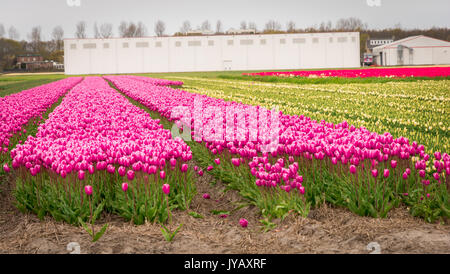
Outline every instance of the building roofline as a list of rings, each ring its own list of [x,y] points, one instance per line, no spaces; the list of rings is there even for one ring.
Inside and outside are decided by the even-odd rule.
[[[266,35],[295,35],[304,34],[302,35],[309,34],[327,34],[358,33],[358,34],[361,32],[304,32],[300,33],[266,33],[244,34],[229,34],[207,35],[194,35],[172,36],[161,36],[163,37],[153,36],[131,37],[122,37],[100,38],[65,38],[62,40],[70,40],[68,41],[75,40],[101,40],[124,39],[133,39],[152,38],[156,39],[161,38],[180,38],[187,37],[191,38],[196,37],[207,37],[230,36],[244,36],[249,35],[247,36]]]
[[[448,41],[436,38],[423,35],[419,35],[415,36],[412,36],[401,39],[388,44],[378,46],[373,48],[373,49],[377,49],[390,48],[393,46],[397,45],[404,42],[414,40],[418,38],[423,37],[431,39],[445,42],[450,44],[450,42]]]

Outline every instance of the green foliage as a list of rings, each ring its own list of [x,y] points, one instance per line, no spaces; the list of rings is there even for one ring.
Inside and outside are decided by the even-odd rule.
[[[179,231],[182,228],[183,224],[180,224],[177,229],[173,232],[170,231],[166,226],[162,225],[161,231],[166,241],[171,242],[175,236]]]
[[[89,228],[87,224],[85,222],[84,223],[80,217],[79,221],[82,226],[88,233],[92,238],[92,242],[95,242],[99,240],[104,234],[105,233],[108,226],[108,224],[105,224],[98,232],[94,234],[91,228]]]
[[[196,212],[192,211],[187,213],[189,214],[189,215],[195,218],[204,218],[203,215],[200,214]]]

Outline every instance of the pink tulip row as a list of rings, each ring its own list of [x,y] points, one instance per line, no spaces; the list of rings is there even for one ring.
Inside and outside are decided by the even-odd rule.
[[[350,78],[383,77],[394,77],[398,78],[413,77],[445,77],[450,76],[450,67],[411,67],[409,68],[379,68],[357,69],[332,70],[300,71],[265,72],[253,73],[243,73],[243,75],[252,76],[272,76],[295,77],[339,77]]]
[[[127,77],[128,79],[139,80],[149,84],[160,86],[182,86],[184,82],[180,81],[172,81],[170,80],[153,78],[141,76],[128,75],[124,77]]]
[[[83,180],[88,171],[91,175],[96,170],[104,170],[112,174],[117,173],[121,176],[127,176],[128,180],[133,180],[136,172],[156,173],[158,169],[162,171],[169,163],[172,168],[193,158],[189,147],[180,138],[172,140],[170,131],[164,130],[158,120],[152,120],[146,112],[130,103],[126,98],[110,87],[106,81],[99,77],[86,77],[84,81],[71,90],[65,97],[62,102],[50,115],[46,122],[39,126],[36,137],[29,136],[26,142],[11,151],[13,168],[26,167],[33,176],[45,169],[51,170],[64,178],[71,173],[75,173],[79,180]]]
[[[390,133],[378,134],[370,131],[363,127],[359,128],[349,125],[345,121],[339,124],[334,124],[323,121],[318,122],[302,115],[298,116],[285,115],[279,112],[279,122],[278,143],[270,153],[264,153],[263,148],[267,141],[264,137],[264,131],[260,130],[260,120],[248,114],[250,109],[261,108],[222,100],[167,87],[159,87],[139,81],[134,81],[122,76],[110,76],[104,77],[113,82],[117,88],[135,100],[175,122],[180,126],[184,124],[191,128],[193,137],[201,131],[201,140],[213,154],[219,154],[225,151],[237,156],[244,161],[248,161],[258,156],[262,151],[264,156],[278,157],[285,156],[300,157],[311,160],[328,161],[334,165],[338,164],[359,166],[363,168],[364,162],[369,162],[370,168],[375,169],[381,164],[385,166],[392,160],[398,161],[402,169],[410,168],[411,157],[419,157],[416,167],[420,176],[425,178],[425,172],[429,165],[430,156],[425,153],[425,147],[404,137],[394,138]],[[450,174],[450,156],[445,153],[435,152],[435,160],[430,162],[438,169],[434,176],[437,182],[448,181]],[[279,177],[286,173],[280,172],[279,167],[274,170],[270,166],[270,171],[279,175],[259,175],[259,183],[271,185],[264,181],[270,180],[279,184]],[[220,140],[210,140],[209,130],[222,133]],[[196,111],[196,103],[200,100],[202,104],[202,114]],[[231,110],[238,115],[229,117],[226,112]],[[252,132],[258,135],[256,139],[249,139]],[[287,177],[288,181],[294,179],[297,187],[298,178]],[[186,107],[183,112],[176,111],[180,106]],[[211,107],[215,107],[213,113],[207,109]],[[266,170],[261,173],[268,172],[268,166],[263,165]],[[232,131],[227,131],[230,124]],[[216,125],[211,127],[206,129],[208,125]],[[253,126],[258,127],[255,131]],[[194,109],[194,114],[190,113]]]
[[[80,77],[74,77],[61,80],[26,90],[0,98],[0,152],[7,152],[7,148],[10,143],[10,139],[13,135],[21,130],[24,125],[33,118],[41,118],[47,109],[57,102],[60,97],[69,90],[79,83],[83,79]]]

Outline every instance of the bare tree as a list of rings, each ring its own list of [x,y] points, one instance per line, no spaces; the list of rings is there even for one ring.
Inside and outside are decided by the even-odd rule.
[[[112,24],[108,23],[102,23],[100,27],[100,37],[105,39],[107,38],[111,38],[113,34],[113,28]]]
[[[191,25],[189,21],[187,20],[185,20],[182,25],[180,29],[180,32],[184,34],[188,33],[187,32],[191,30]]]
[[[320,27],[319,25],[319,30],[320,32],[324,32],[326,30],[326,26],[325,22],[321,22]]]
[[[240,29],[245,30],[247,29],[247,25],[246,21],[241,21],[240,25]]]
[[[40,48],[41,40],[41,33],[42,31],[40,26],[36,26],[34,27],[33,27],[30,34],[29,33],[29,38],[31,42],[31,47],[33,51],[34,52],[38,52]]]
[[[122,37],[141,37],[147,35],[147,29],[145,25],[141,22],[138,22],[138,25],[133,22],[129,22],[129,23],[122,21],[119,26],[119,36]],[[104,27],[108,29],[109,36],[111,36],[112,31],[109,30],[113,28],[109,26],[107,26],[109,27]]]
[[[0,24],[0,38],[3,38],[5,34],[5,29],[3,24]]]
[[[136,37],[137,30],[137,26],[134,22],[130,22],[128,25],[128,27],[126,37]]]
[[[128,24],[124,21],[122,21],[119,26],[118,28],[119,32],[119,36],[122,37],[127,37],[128,28]]]
[[[100,39],[100,32],[96,21],[94,24],[94,38],[98,39],[99,37]]]
[[[52,32],[52,39],[56,50],[61,50],[62,48],[62,40],[64,35],[64,31],[62,27],[60,26],[55,26]]]
[[[256,31],[257,29],[256,23],[254,22],[250,22],[248,26],[250,30],[251,29],[252,29]]]
[[[165,23],[163,21],[159,20],[158,20],[155,25],[155,26],[154,30],[156,35],[159,37],[163,36],[165,31]]]
[[[265,24],[265,28],[264,30],[265,32],[269,32],[280,31],[281,29],[281,24],[278,22],[274,20],[270,20]]]
[[[288,33],[294,33],[296,28],[295,22],[291,20],[292,21],[287,22],[286,29]]]
[[[339,19],[336,24],[336,29],[342,31],[359,31],[367,29],[367,23],[363,23],[361,19],[352,17],[346,19],[344,18]]]
[[[140,21],[139,21],[137,25],[137,28],[135,33],[135,37],[142,37],[147,35],[147,29],[145,25]]]
[[[14,26],[10,26],[9,30],[8,31],[8,35],[9,39],[15,40],[19,40],[20,38],[20,36],[17,30]]]
[[[331,31],[333,29],[332,24],[332,22],[330,21],[328,21],[326,27],[326,31]]]
[[[201,28],[202,31],[207,31],[211,30],[211,26],[209,21],[207,20],[206,20],[202,23]]]
[[[76,28],[76,32],[75,34],[78,39],[82,39],[86,38],[86,22],[82,21],[81,21],[77,23]]]
[[[216,25],[216,34],[224,33],[223,32],[223,28],[221,20],[217,20]]]

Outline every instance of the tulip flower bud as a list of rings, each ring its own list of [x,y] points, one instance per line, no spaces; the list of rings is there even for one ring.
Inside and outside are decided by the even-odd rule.
[[[248,222],[245,218],[241,218],[239,222],[241,226],[241,227],[246,228],[248,226]]]
[[[441,153],[439,152],[435,152],[434,155],[436,159],[437,160],[441,160]]]
[[[132,181],[134,178],[135,174],[133,170],[128,170],[127,172],[127,176],[128,180]]]
[[[166,178],[166,174],[165,171],[161,170],[163,171],[160,171],[160,177],[161,179],[165,179]]]
[[[7,163],[6,162],[3,166],[4,171],[7,173],[11,172],[10,171],[10,169]]]
[[[350,169],[349,167],[350,171],[350,173],[355,174],[356,172],[356,167],[354,165],[350,165]]]
[[[122,189],[125,193],[128,189],[128,183],[124,182],[122,185]]]
[[[182,173],[187,172],[188,168],[188,165],[187,164],[183,164],[181,167],[181,172],[184,172]]]
[[[301,185],[298,189],[301,195],[302,193],[302,195],[305,194],[305,188],[302,186]]]
[[[391,166],[394,170],[395,169],[397,165],[397,161],[393,160],[391,162]]]
[[[220,158],[217,158],[213,161],[218,165],[220,165]]]
[[[377,169],[373,169],[371,172],[373,177],[376,178],[378,175],[378,170]]]
[[[85,178],[85,172],[83,170],[79,170],[78,175],[78,179],[80,180],[84,180]]]
[[[407,172],[404,172],[402,176],[404,180],[407,180],[408,179],[408,175]]]
[[[162,189],[164,193],[164,194],[169,195],[170,191],[170,185],[168,184],[164,184],[162,187]]]
[[[126,175],[126,171],[125,167],[121,166],[118,168],[118,174],[123,177],[124,176]]]
[[[86,195],[90,196],[91,194],[92,196],[93,190],[92,186],[88,185],[86,186],[85,187],[85,191]]]
[[[205,193],[205,195],[204,193],[202,197],[205,199],[210,199],[210,195],[207,193]]]
[[[176,163],[176,159],[172,158],[170,160],[170,165],[173,167],[175,167],[177,162]]]

